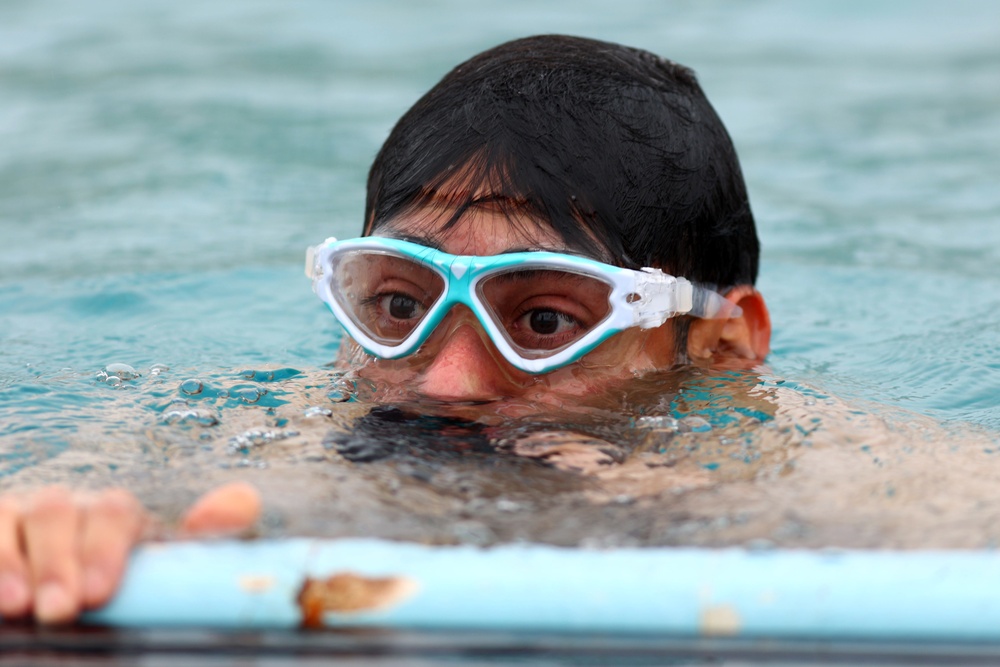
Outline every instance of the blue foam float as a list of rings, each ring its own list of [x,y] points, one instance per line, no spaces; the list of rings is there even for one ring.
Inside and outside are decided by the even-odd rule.
[[[936,551],[813,551],[670,548],[587,550],[534,545],[508,545],[489,548],[432,546],[367,539],[291,539],[249,542],[147,544],[135,552],[121,590],[109,606],[85,615],[84,622],[126,627],[293,628],[304,624],[303,586],[316,586],[312,622],[323,626],[618,633],[700,636],[976,641],[1000,641],[1000,555],[988,552]]]

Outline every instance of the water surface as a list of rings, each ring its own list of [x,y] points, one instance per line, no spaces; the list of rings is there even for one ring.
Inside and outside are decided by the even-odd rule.
[[[202,6],[100,0],[83,11],[73,2],[11,2],[0,7],[0,487],[60,480],[80,485],[127,484],[168,518],[201,491],[229,478],[253,479],[263,487],[269,510],[263,533],[369,534],[426,541],[487,543],[523,539],[568,544],[755,544],[887,546],[989,546],[995,541],[997,443],[1000,420],[1000,197],[995,176],[1000,144],[1000,10],[987,0],[939,3],[659,3],[473,6],[469,3],[218,3]],[[612,411],[486,427],[453,424],[347,401],[331,368],[341,335],[300,274],[303,248],[331,235],[351,236],[360,228],[366,169],[396,118],[452,65],[499,41],[538,32],[571,32],[646,47],[694,67],[740,150],[764,249],[760,285],[772,309],[776,335],[768,367],[747,375],[669,377],[635,387]],[[129,364],[140,376],[107,382],[109,364]],[[428,445],[449,433],[441,452]]]

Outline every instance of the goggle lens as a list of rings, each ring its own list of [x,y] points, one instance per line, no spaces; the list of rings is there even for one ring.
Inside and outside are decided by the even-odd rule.
[[[339,253],[332,258],[331,290],[339,305],[366,334],[381,345],[397,345],[412,333],[443,294],[445,287],[444,279],[433,269],[408,259],[378,251],[365,250]]]
[[[612,287],[596,277],[565,270],[529,267],[513,269],[492,274],[480,281],[477,291],[481,300],[490,312],[491,317],[511,345],[527,358],[541,358],[551,356],[575,343],[607,317],[611,310],[609,299]]]
[[[543,358],[552,356],[577,342],[609,316],[611,309],[610,301],[611,285],[597,277],[574,271],[544,267],[519,266],[490,273],[477,283],[477,300],[485,307],[486,313],[511,346],[526,358]],[[331,260],[331,292],[341,308],[362,331],[380,345],[397,346],[410,337],[447,290],[445,280],[437,271],[417,261],[380,250],[356,249],[334,254]]]

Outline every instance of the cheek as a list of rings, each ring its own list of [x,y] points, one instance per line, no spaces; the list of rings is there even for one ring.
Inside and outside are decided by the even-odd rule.
[[[617,334],[577,362],[547,374],[534,376],[518,373],[519,381],[511,383],[506,394],[519,405],[570,407],[571,399],[590,398],[596,400],[617,392],[621,385],[644,373],[669,368],[673,363],[673,340],[662,328],[650,331],[630,330]],[[429,362],[434,358],[421,353],[395,360],[376,359],[362,352],[355,342],[349,341],[350,350],[341,357],[342,369],[354,371],[355,376],[364,381],[358,384],[358,396],[363,400],[378,402],[394,402],[418,399],[417,388]]]
[[[378,359],[368,354],[354,341],[346,338],[337,357],[336,370],[347,372],[348,376],[360,380],[356,385],[357,398],[365,401],[384,402],[399,400],[404,397],[404,389],[412,385],[420,370],[409,359],[397,360],[388,360]]]
[[[644,336],[641,351],[643,360],[647,367],[639,370],[666,370],[672,367],[677,362],[676,345],[676,320],[669,320],[658,328],[642,332]]]
[[[672,331],[669,322],[659,328],[650,330],[630,329],[613,336],[578,362],[580,368],[606,378],[625,378],[652,371],[668,369],[674,362],[674,353]]]
[[[419,371],[414,365],[401,361],[385,360],[368,357],[365,363],[355,365],[353,369],[355,376],[364,382],[358,383],[358,399],[376,402],[389,402],[407,399],[411,393],[409,388],[415,386]]]
[[[536,377],[534,384],[525,391],[525,399],[540,403],[551,404],[565,398],[581,399],[591,397],[600,397],[612,392],[622,384],[635,377],[636,371],[632,364],[612,363],[608,359],[592,358],[593,352],[581,361],[548,374]]]
[[[541,379],[526,391],[524,398],[532,403],[543,405],[561,404],[563,398],[573,399],[596,395],[606,390],[608,383],[606,377],[603,381],[593,373],[565,374],[558,371]]]

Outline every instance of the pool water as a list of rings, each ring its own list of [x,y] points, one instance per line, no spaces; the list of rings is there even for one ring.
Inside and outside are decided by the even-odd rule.
[[[1000,8],[993,2],[749,3],[576,2],[559,7],[520,0],[489,7],[451,0],[420,3],[230,2],[201,5],[103,0],[86,5],[52,0],[0,5],[0,490],[60,480],[77,486],[128,485],[168,520],[198,493],[223,480],[251,479],[263,488],[268,509],[261,534],[371,535],[435,542],[543,541],[559,544],[739,544],[807,546],[992,546],[1000,530],[1000,198],[995,160],[1000,151]],[[507,423],[470,424],[403,406],[372,409],[365,391],[331,368],[342,335],[301,274],[303,250],[327,236],[355,236],[361,225],[366,168],[397,117],[451,66],[487,47],[515,36],[561,31],[642,46],[693,67],[738,145],[764,249],[760,283],[776,329],[768,367],[750,374],[683,371],[639,382],[613,404]]]

